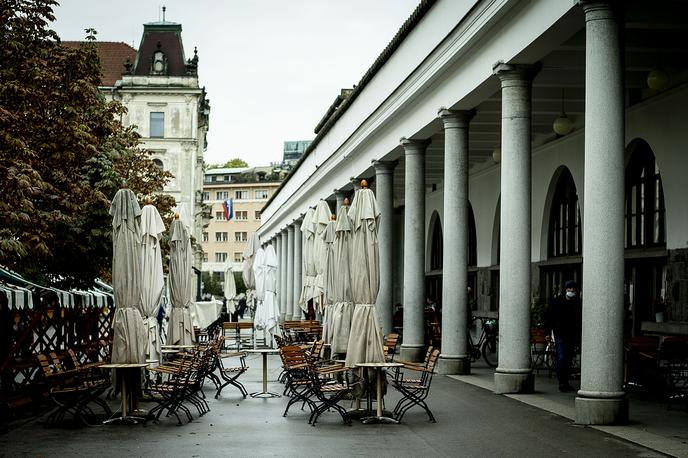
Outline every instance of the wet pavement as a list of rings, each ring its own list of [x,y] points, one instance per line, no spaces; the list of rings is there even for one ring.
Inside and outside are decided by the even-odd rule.
[[[158,423],[127,425],[115,424],[85,428],[45,427],[43,417],[17,419],[0,437],[0,456],[143,456],[158,457],[257,456],[447,456],[666,456],[660,451],[679,456],[688,456],[688,413],[684,411],[667,411],[665,406],[651,403],[641,409],[637,401],[631,403],[631,426],[589,427],[576,425],[571,418],[575,393],[557,393],[555,383],[546,376],[537,376],[535,395],[496,396],[489,390],[492,374],[488,368],[474,367],[472,375],[459,377],[435,376],[428,402],[437,420],[434,424],[429,422],[426,412],[418,408],[410,410],[399,425],[364,425],[354,419],[352,426],[345,426],[336,412],[323,413],[315,427],[307,424],[308,412],[292,407],[288,417],[281,416],[287,401],[284,397],[267,399],[242,398],[236,388],[225,388],[222,399],[214,400],[211,386],[205,388],[212,411],[200,418],[196,414],[193,422],[178,427],[174,418],[165,418]],[[260,391],[262,374],[260,355],[250,355],[247,361],[251,369],[241,378],[249,392]],[[269,389],[281,393],[283,387],[275,381],[280,370],[277,356],[270,356]],[[391,388],[385,405],[391,408],[399,397]]]

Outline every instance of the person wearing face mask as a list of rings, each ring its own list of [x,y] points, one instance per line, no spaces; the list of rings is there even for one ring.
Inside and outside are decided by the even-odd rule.
[[[578,284],[574,281],[570,280],[565,283],[563,294],[556,298],[549,308],[545,316],[545,330],[548,341],[553,333],[555,342],[557,358],[556,371],[560,392],[566,392],[574,390],[569,383],[572,362],[574,355],[574,349],[580,343],[581,335],[582,310],[578,290]]]

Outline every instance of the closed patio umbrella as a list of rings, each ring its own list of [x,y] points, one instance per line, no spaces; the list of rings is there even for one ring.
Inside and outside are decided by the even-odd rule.
[[[141,285],[142,308],[144,315],[143,321],[147,332],[147,349],[146,354],[148,359],[160,361],[161,344],[157,318],[160,305],[162,301],[164,284],[161,249],[160,244],[160,236],[165,230],[164,224],[156,207],[148,203],[142,208],[141,223],[142,236],[141,243]]]
[[[145,363],[147,344],[147,334],[142,318],[141,287],[141,232],[140,221],[141,211],[135,195],[130,189],[120,189],[113,199],[110,210],[112,218],[113,238],[112,285],[114,292],[115,313],[113,327],[112,363]]]
[[[305,313],[308,309],[307,302],[314,297],[314,291],[316,276],[317,275],[314,256],[313,252],[315,239],[315,232],[313,224],[313,219],[315,212],[313,208],[309,208],[305,214],[300,228],[302,235],[302,289],[299,301],[299,305]]]
[[[277,286],[277,278],[278,262],[276,253],[272,244],[268,244],[265,250],[263,273],[264,277],[264,287],[262,320],[262,327],[273,335],[279,333],[278,322],[280,313],[276,298]]]
[[[259,329],[264,329],[264,318],[263,301],[265,293],[265,280],[266,266],[265,251],[261,246],[255,253],[252,264],[253,275],[255,280],[255,293],[256,305],[254,317],[254,326]]]
[[[316,310],[320,313],[324,313],[323,302],[323,296],[325,289],[326,244],[323,235],[331,218],[332,214],[328,203],[324,200],[320,200],[317,204],[313,218],[313,225],[315,234],[313,245],[313,257],[316,273],[313,298]]]
[[[167,343],[173,345],[192,345],[195,340],[190,310],[190,306],[193,292],[192,271],[192,257],[190,239],[186,228],[178,217],[172,224],[170,230],[170,258],[169,273],[171,312],[168,326]]]
[[[246,247],[242,255],[243,259],[242,270],[242,275],[245,285],[248,290],[252,290],[256,288],[255,279],[255,275],[253,269],[253,265],[254,259],[259,247],[259,238],[254,232],[249,239]]]
[[[234,313],[236,309],[235,301],[236,293],[236,285],[231,261],[229,258],[225,260],[224,269],[224,280],[223,295],[226,300],[226,307],[227,313]]]
[[[331,348],[332,354],[346,354],[351,328],[351,320],[353,313],[353,298],[351,286],[350,262],[351,256],[351,241],[353,225],[348,215],[348,198],[339,210],[335,226],[336,234],[334,251],[335,251],[334,301],[331,311]]]
[[[336,223],[335,216],[331,215],[330,221],[321,235],[324,245],[324,250],[322,254],[324,257],[324,264],[323,283],[324,287],[323,296],[323,306],[324,310],[323,317],[323,338],[327,344],[332,344],[332,333],[333,325],[332,321],[333,315],[333,306],[335,298],[336,258],[335,242],[336,240]]]
[[[383,362],[384,358],[382,333],[380,323],[375,304],[379,287],[379,257],[377,237],[380,216],[374,194],[367,186],[366,182],[362,180],[361,187],[356,193],[349,211],[353,227],[351,259],[350,264],[351,280],[354,308],[347,350],[346,365],[352,367],[359,362]]]

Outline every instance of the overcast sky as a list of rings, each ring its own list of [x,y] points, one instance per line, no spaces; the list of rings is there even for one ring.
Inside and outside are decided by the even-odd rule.
[[[357,83],[418,4],[419,0],[155,0],[123,0],[108,2],[89,0],[61,0],[62,5],[55,10],[56,20],[52,27],[63,40],[84,40],[84,28],[95,27],[100,41],[119,41],[139,47],[144,23],[161,20],[161,5],[167,6],[166,20],[183,24],[182,36],[187,58],[193,56],[193,47],[198,46],[200,86],[206,86],[211,105],[209,144],[205,157],[206,163],[221,163],[238,156],[254,167],[281,160],[284,140],[309,140],[314,137],[313,129],[343,87],[349,88]]]

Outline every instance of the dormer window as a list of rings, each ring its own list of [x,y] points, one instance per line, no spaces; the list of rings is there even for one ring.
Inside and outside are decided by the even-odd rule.
[[[166,58],[164,53],[158,49],[158,50],[154,52],[152,62],[152,66],[151,73],[157,75],[161,75],[166,73],[166,69],[167,63]]]

